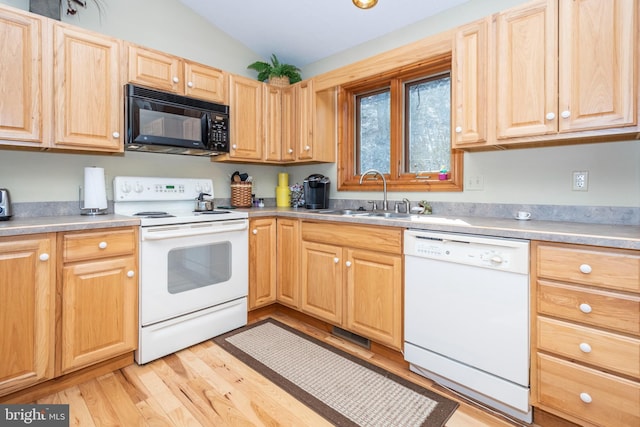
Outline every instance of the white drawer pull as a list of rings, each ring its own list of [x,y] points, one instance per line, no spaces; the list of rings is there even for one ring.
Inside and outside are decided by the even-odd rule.
[[[588,393],[584,392],[583,392],[581,393],[580,394],[580,399],[585,403],[590,403],[592,402],[592,398]]]
[[[176,76],[177,77],[173,77],[172,80],[174,83],[179,83],[179,81],[180,81],[178,77]]]
[[[258,234],[258,230],[257,229],[253,229],[252,232],[252,234],[256,235]]]
[[[107,242],[103,241],[99,243],[98,246],[100,249],[104,249],[108,247]]]
[[[462,128],[461,126],[457,126],[455,129],[455,132],[458,133],[462,133]]]
[[[580,311],[586,314],[587,314],[591,313],[592,309],[590,305],[586,303],[582,303],[579,307]]]
[[[133,270],[131,270],[127,272],[127,277],[131,278],[134,277],[135,273]]]
[[[590,265],[588,264],[581,264],[579,268],[580,272],[585,273],[583,274],[588,274],[592,272],[592,269]]]
[[[346,267],[351,267],[352,264],[351,261],[348,261],[344,264],[346,264]]]
[[[584,353],[590,353],[592,350],[591,346],[587,343],[580,343],[579,346],[580,350]]]
[[[555,114],[552,112],[550,112],[546,114],[545,118],[549,121],[554,120],[555,118]]]
[[[49,254],[45,253],[39,255],[39,258],[41,261],[45,261],[49,260]]]
[[[337,264],[339,262],[339,258],[335,257],[334,259],[334,263]]]

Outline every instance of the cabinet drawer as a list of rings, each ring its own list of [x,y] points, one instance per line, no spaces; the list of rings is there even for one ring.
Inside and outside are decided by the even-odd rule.
[[[560,246],[540,245],[537,252],[538,259],[537,275],[541,277],[628,291],[635,292],[640,292],[640,255],[635,255],[627,251],[584,249],[572,248]]]
[[[537,308],[539,313],[545,314],[583,323],[638,335],[640,335],[640,296],[634,296],[608,291],[555,283],[538,280],[538,289]]]
[[[538,379],[537,398],[538,402],[566,413],[602,426],[640,426],[640,383],[624,379],[542,354],[537,354],[538,369],[537,373]]]
[[[577,361],[588,363],[615,372],[640,378],[640,340],[595,329],[543,317],[537,317],[537,339],[538,349],[549,351]]]
[[[63,242],[63,261],[68,262],[124,255],[134,254],[136,250],[137,239],[135,228],[126,229],[80,233],[69,233],[64,235]]]
[[[303,222],[301,234],[304,241],[311,241],[335,245],[366,249],[397,254],[401,254],[402,250],[402,229],[398,228],[376,227],[359,226],[357,225],[319,223],[311,222]]]

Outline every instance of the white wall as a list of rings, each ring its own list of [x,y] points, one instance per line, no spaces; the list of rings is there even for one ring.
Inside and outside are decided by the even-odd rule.
[[[407,197],[412,200],[453,201],[464,202],[623,206],[640,207],[640,143],[636,141],[465,154],[465,176],[483,176],[484,190],[458,193],[390,193],[392,199]],[[206,158],[128,152],[119,156],[65,154],[0,150],[0,187],[10,188],[14,202],[76,200],[85,165],[104,167],[108,178],[118,175],[139,175],[191,177],[204,176],[214,178],[216,197],[229,197],[228,176],[237,169],[255,176],[256,185],[254,191],[258,197],[274,197],[278,171],[290,172],[290,183],[300,182],[311,173],[323,173],[332,179],[332,198],[355,199],[380,198],[377,194],[366,192],[336,192],[336,165],[295,166],[291,167],[213,164]],[[245,66],[258,58],[256,54],[199,18],[177,0],[103,0],[106,9],[100,18],[93,9],[81,9],[76,17],[63,17],[64,21],[89,29],[212,65],[239,74],[249,75]],[[460,7],[308,66],[302,71],[308,76],[318,74],[393,48],[523,2],[519,0],[471,0]],[[571,173],[575,170],[589,170],[589,192],[571,192]],[[1,3],[27,10],[29,0],[0,0]]]

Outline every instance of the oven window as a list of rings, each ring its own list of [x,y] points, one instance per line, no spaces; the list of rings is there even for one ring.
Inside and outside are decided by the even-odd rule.
[[[231,267],[232,263],[231,256],[232,250],[231,243],[227,241],[192,247],[172,249],[168,254],[168,292],[174,294],[227,282],[231,277]]]

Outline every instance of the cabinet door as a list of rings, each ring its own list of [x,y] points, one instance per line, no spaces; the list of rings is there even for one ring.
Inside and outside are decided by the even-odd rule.
[[[54,29],[55,62],[54,71],[54,97],[55,147],[83,150],[123,152],[122,132],[124,115],[122,82],[120,76],[120,41],[92,33],[81,31],[73,27],[56,23]]]
[[[559,37],[559,109],[561,116],[559,120],[559,131],[569,131],[635,125],[637,120],[637,89],[634,85],[637,80],[636,69],[638,46],[637,12],[638,2],[633,0],[582,0],[578,1],[561,1],[559,13],[560,24]]]
[[[266,144],[265,145],[265,160],[270,161],[280,161],[282,157],[282,95],[280,89],[269,85],[264,85],[264,91],[265,101],[264,120]]]
[[[41,32],[43,28],[43,21],[33,16],[2,9],[0,13],[0,51],[3,65],[0,72],[0,91],[1,95],[0,110],[0,139],[32,142],[26,144],[22,142],[15,145],[40,145],[43,141],[43,91],[43,82],[41,40]]]
[[[184,84],[183,69],[183,65],[180,58],[157,51],[130,44],[128,44],[128,81],[131,83],[151,87],[155,89],[177,93],[183,93]]]
[[[454,131],[453,136],[454,147],[459,147],[473,143],[482,143],[487,141],[487,114],[488,54],[488,36],[490,20],[485,19],[463,27],[456,32],[454,50],[452,97],[455,103],[453,110]]]
[[[267,218],[265,219],[254,219],[250,221],[249,250],[249,310],[257,308],[275,302],[276,298],[276,218]]]
[[[231,145],[229,157],[233,159],[261,160],[264,137],[262,124],[263,120],[263,83],[242,76],[231,75],[229,79],[230,91],[229,101],[230,111],[230,141]]]
[[[342,248],[331,245],[302,241],[301,296],[300,306],[302,311],[336,325],[341,325],[342,321],[343,299],[342,270]]]
[[[55,296],[55,261],[52,256],[54,235],[32,235],[19,238],[0,238],[0,300],[2,304],[0,327],[3,332],[0,337],[0,396],[53,377],[54,336],[55,312],[54,308]]]
[[[299,84],[295,84],[281,89],[281,160],[289,162],[296,160],[296,152],[298,133],[298,90]]]
[[[299,221],[295,219],[277,218],[277,247],[276,251],[277,261],[277,271],[278,275],[276,291],[277,301],[294,308],[299,308],[299,294],[300,284],[299,275],[300,249]]]
[[[552,0],[537,2],[499,14],[496,20],[497,43],[496,50],[497,69],[495,82],[497,90],[497,139],[523,136],[557,133],[557,31],[556,6]]]
[[[349,249],[347,253],[345,264],[346,268],[347,309],[346,328],[354,332],[391,347],[400,350],[402,346],[402,256],[368,251]]]
[[[58,349],[57,374],[62,374],[134,350],[137,345],[137,333],[138,327],[137,304],[138,281],[135,256],[67,265],[63,268],[62,275],[61,302],[61,338]]]
[[[218,69],[193,62],[185,61],[184,69],[185,73],[185,95],[223,104],[227,104],[227,80],[226,73]]]
[[[297,154],[298,160],[312,160],[314,155],[313,146],[313,119],[314,113],[313,104],[314,100],[313,83],[311,80],[300,82],[298,90],[298,118],[299,130]]]

